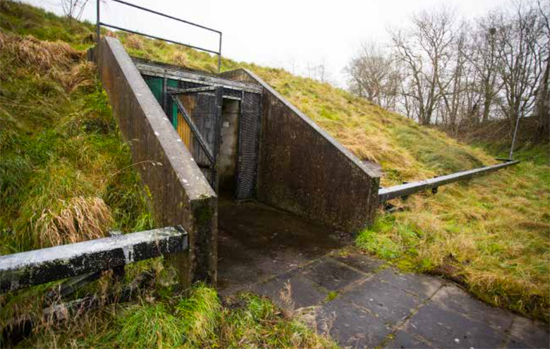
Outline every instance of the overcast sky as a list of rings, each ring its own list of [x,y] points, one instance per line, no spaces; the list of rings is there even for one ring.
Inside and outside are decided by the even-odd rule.
[[[289,0],[265,1],[241,0],[125,0],[133,3],[220,30],[223,34],[223,55],[238,61],[254,62],[261,65],[284,68],[303,75],[307,75],[307,67],[324,63],[334,84],[344,87],[346,81],[343,69],[362,41],[388,42],[387,28],[402,26],[415,12],[447,4],[453,7],[461,16],[475,17],[508,2],[507,0],[368,0],[312,1]],[[101,12],[102,21],[179,41],[217,50],[217,36],[191,29],[183,24],[133,10],[108,0]],[[62,13],[59,0],[24,0],[57,13]],[[95,0],[91,0],[82,18],[95,22]]]

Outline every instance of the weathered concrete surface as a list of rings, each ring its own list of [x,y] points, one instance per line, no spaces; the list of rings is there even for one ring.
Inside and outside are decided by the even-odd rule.
[[[237,204],[226,198],[219,198],[219,247],[218,286],[221,294],[228,294],[247,287],[261,280],[275,276],[325,254],[332,250],[343,247],[344,243],[338,237],[334,231],[305,221],[291,214],[257,203],[248,202]]]
[[[135,262],[174,253],[185,251],[188,247],[187,233],[181,228],[168,227],[146,231],[70,244],[3,256],[0,256],[0,294],[6,292],[89,273],[111,269]]]
[[[366,166],[349,151],[341,145],[261,79],[248,70],[241,69],[221,74],[225,77],[246,82],[255,82],[263,86],[262,103],[262,126],[260,146],[260,157],[258,191],[258,200],[328,226],[350,232],[355,232],[363,228],[373,220],[377,206],[379,179],[379,173]]]
[[[353,248],[348,248],[330,254],[319,259],[247,288],[252,291],[269,297],[281,306],[288,309],[290,303],[280,298],[288,282],[291,286],[295,309],[299,313],[309,313],[309,323],[320,332],[327,332],[344,348],[466,348],[550,348],[550,338],[548,325],[532,321],[504,310],[491,307],[476,299],[455,285],[436,278],[413,274],[402,274],[375,259],[363,255]]]
[[[94,50],[92,55],[98,66],[100,77],[119,125],[123,137],[130,143],[133,161],[139,171],[143,182],[151,196],[156,223],[163,226],[182,225],[189,234],[189,256],[180,255],[172,259],[180,271],[181,281],[202,280],[209,282],[216,282],[217,250],[217,197],[179,137],[139,72],[119,41],[110,37],[104,37]]]
[[[353,247],[342,247],[344,243],[328,230],[304,222],[288,213],[282,212],[258,204],[245,204],[237,205],[227,201],[221,201],[220,209],[219,284],[223,296],[242,290],[247,290],[269,297],[282,307],[294,310],[320,332],[327,331],[343,348],[476,348],[546,348],[550,347],[548,326],[490,306],[474,298],[455,285],[438,278],[415,274],[402,274],[384,264],[384,262],[363,254]],[[290,284],[292,305],[281,297],[285,292]]]

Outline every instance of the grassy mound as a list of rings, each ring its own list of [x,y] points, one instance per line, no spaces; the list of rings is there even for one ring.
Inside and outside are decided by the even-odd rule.
[[[419,180],[494,163],[493,159],[480,150],[461,144],[440,131],[420,126],[413,121],[402,116],[388,111],[365,100],[328,84],[292,75],[284,70],[261,67],[253,64],[238,63],[225,58],[222,62],[222,70],[230,70],[244,67],[252,70],[352,152],[361,160],[378,162],[385,172],[381,180],[383,186],[400,184],[404,181]],[[206,54],[153,40],[123,33],[116,33],[130,54],[134,56],[215,72],[216,68],[216,58]]]
[[[0,78],[0,150],[2,158],[0,165],[0,254],[10,253],[91,239],[104,236],[109,229],[119,229],[125,231],[137,231],[152,228],[152,220],[142,194],[137,174],[132,168],[128,146],[121,139],[105,95],[96,77],[94,65],[86,61],[81,52],[62,42],[41,41],[34,38],[0,33],[0,66],[11,68],[2,70]]]

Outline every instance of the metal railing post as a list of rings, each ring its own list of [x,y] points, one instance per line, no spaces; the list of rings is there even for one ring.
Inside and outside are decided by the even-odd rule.
[[[98,45],[99,45],[100,39],[100,1],[102,0],[96,0],[96,40]]]
[[[512,143],[509,155],[509,160],[512,160],[513,158],[514,147],[515,145],[517,134],[519,123],[521,116],[522,115],[518,115],[514,131]]]
[[[218,65],[218,73],[222,72],[221,71],[221,67],[222,51],[222,34],[220,31],[219,36],[219,42]]]

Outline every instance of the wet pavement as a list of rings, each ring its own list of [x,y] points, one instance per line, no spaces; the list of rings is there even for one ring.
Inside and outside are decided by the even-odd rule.
[[[228,295],[243,289],[267,296],[282,307],[294,312],[310,325],[322,333],[328,333],[341,347],[362,348],[550,348],[549,326],[488,305],[474,298],[454,284],[438,278],[415,274],[403,274],[388,266],[384,262],[363,254],[340,239],[336,233],[303,221],[289,214],[256,204],[234,204],[230,202],[221,203],[219,211],[219,286],[221,295]]]
[[[248,202],[237,204],[226,198],[220,198],[218,213],[219,217],[218,258],[218,287],[221,294],[230,294],[246,288],[259,281],[281,274],[322,256],[333,250],[344,247],[345,243],[336,233],[329,229],[309,223],[293,215],[258,203]]]

